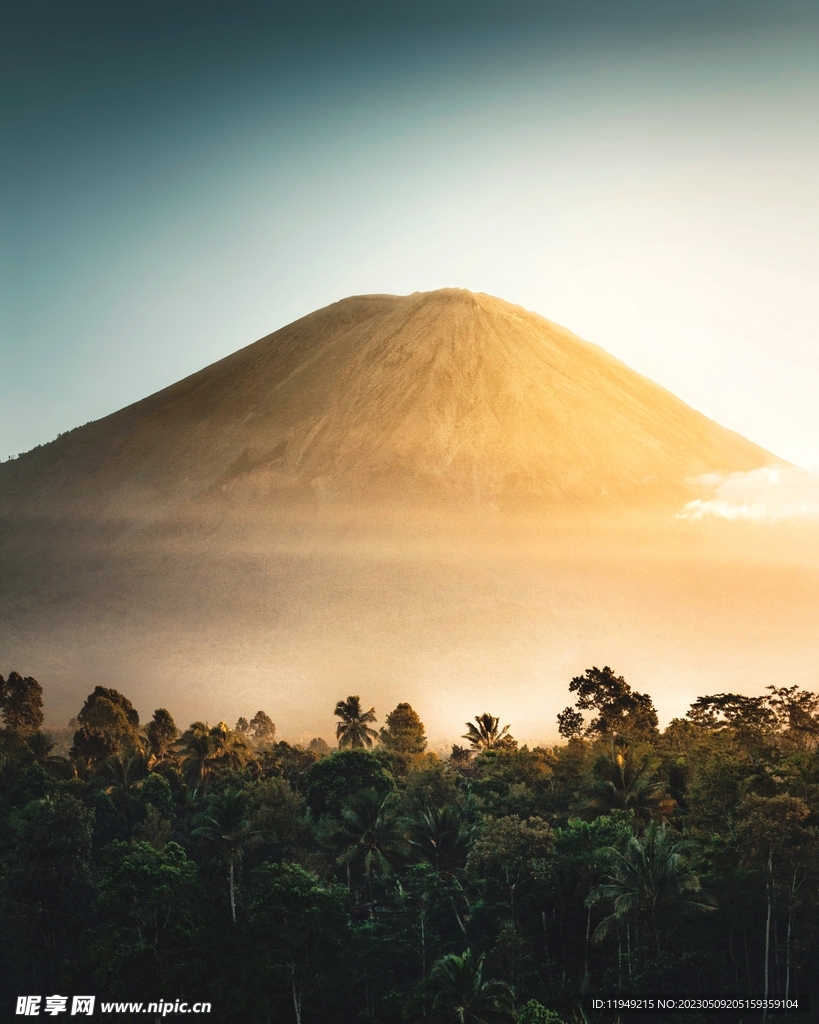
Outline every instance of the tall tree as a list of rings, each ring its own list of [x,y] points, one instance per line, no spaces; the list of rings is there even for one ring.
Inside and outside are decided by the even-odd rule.
[[[558,717],[559,732],[568,739],[579,734],[583,726],[582,711],[592,710],[598,713],[583,730],[586,737],[624,735],[636,738],[651,738],[657,734],[658,718],[650,696],[632,690],[623,677],[617,677],[608,665],[601,669],[594,666],[570,681],[569,691],[578,694],[575,707],[567,707]]]
[[[263,711],[259,709],[248,724],[248,739],[255,747],[260,747],[272,744],[275,740],[276,732],[276,726],[267,714]]]
[[[10,820],[13,844],[3,887],[3,910],[11,924],[11,930],[5,930],[4,956],[11,954],[11,941],[27,953],[22,965],[28,984],[33,988],[42,990],[56,983],[56,972],[69,947],[72,937],[88,925],[94,890],[90,861],[94,814],[79,800],[64,791],[32,802]]]
[[[138,795],[148,773],[148,759],[142,753],[116,755],[106,759],[97,766],[91,783],[103,790],[111,799],[122,815],[127,824],[132,824],[136,815],[142,810]]]
[[[83,762],[88,766],[122,751],[136,751],[142,748],[144,742],[137,731],[139,724],[139,716],[130,701],[117,691],[106,687],[97,686],[87,699],[77,717],[80,728],[75,732],[72,753],[76,760]]]
[[[296,1024],[302,1024],[305,1000],[319,989],[332,993],[334,976],[340,971],[345,943],[349,941],[348,894],[342,886],[324,885],[313,875],[293,863],[280,866],[265,863],[254,872],[256,895],[250,909],[250,922],[257,946],[264,954],[269,975],[285,985],[290,992]]]
[[[93,692],[89,695],[77,717],[80,724],[94,726],[98,724],[95,720],[95,705],[100,701],[104,701],[120,709],[125,717],[128,724],[133,730],[139,727],[139,715],[130,700],[116,690],[100,686],[96,686]]]
[[[738,730],[771,731],[776,723],[776,717],[765,697],[752,697],[730,693],[721,693],[716,695],[700,697],[693,703],[687,713],[687,717],[696,724],[704,728],[715,730],[731,727]]]
[[[348,696],[347,701],[338,701],[334,713],[340,720],[336,728],[336,735],[339,747],[344,748],[348,747],[355,748],[372,747],[374,740],[378,738],[378,732],[369,725],[376,721],[374,707],[363,712],[359,695]]]
[[[345,800],[350,796],[366,790],[376,790],[382,798],[395,787],[394,778],[386,771],[382,762],[372,753],[359,749],[345,749],[314,761],[305,775],[307,803],[314,815],[329,813],[340,817]]]
[[[654,939],[657,955],[661,952],[659,929],[660,915],[667,910],[696,913],[708,913],[716,909],[713,900],[703,892],[698,875],[689,866],[687,855],[692,848],[692,842],[681,838],[664,823],[651,822],[642,836],[632,836],[624,852],[613,847],[606,850],[609,860],[607,879],[589,898],[592,904],[602,900],[612,901],[613,912],[601,922],[595,934],[596,939],[601,940],[613,925],[634,913],[646,922]]]
[[[778,687],[770,685],[766,688],[772,693],[766,700],[777,718],[780,731],[787,742],[798,750],[806,751],[815,749],[819,742],[819,694],[802,689],[795,685],[788,687]]]
[[[423,753],[427,745],[424,726],[418,715],[409,703],[399,703],[397,707],[386,716],[386,727],[380,730],[380,738],[383,745],[389,750],[399,754],[418,754]]]
[[[763,967],[764,995],[768,996],[770,990],[771,946],[772,927],[778,875],[785,869],[790,874],[799,858],[800,849],[816,835],[807,825],[811,810],[804,801],[786,794],[767,798],[750,793],[743,802],[738,818],[737,835],[740,842],[741,858],[744,863],[764,873],[766,906]],[[787,965],[790,973],[791,933],[789,926],[787,937]]]
[[[429,862],[441,876],[450,877],[464,867],[474,836],[474,828],[465,822],[460,808],[454,804],[448,804],[441,807],[427,807],[412,817],[408,823],[408,833],[410,848],[416,856]]]
[[[553,842],[552,832],[547,822],[534,816],[523,822],[516,814],[494,819],[488,817],[481,825],[477,839],[469,856],[468,867],[472,873],[494,885],[498,883],[508,893],[511,928],[516,929],[516,897],[521,888],[545,877]]]
[[[197,930],[195,904],[198,893],[197,867],[178,844],[169,842],[160,851],[145,841],[125,842],[116,841],[106,850],[105,867],[96,904],[97,919],[93,947],[100,964],[98,974],[110,992],[124,996],[145,989],[170,1000],[179,992],[180,976],[195,940]]]
[[[166,759],[179,734],[173,718],[165,708],[155,709],[152,719],[146,727],[146,734],[152,755],[157,762],[161,762]]]
[[[510,725],[506,725],[501,729],[499,723],[499,719],[486,712],[480,715],[476,715],[474,720],[476,724],[469,722],[465,723],[468,731],[462,738],[467,739],[474,750],[505,749],[513,749],[517,743],[509,733]]]
[[[341,818],[336,834],[343,844],[343,851],[339,860],[351,866],[360,862],[364,869],[366,896],[371,905],[373,901],[373,875],[390,873],[390,860],[405,846],[393,807],[390,792],[385,796],[374,790],[365,790],[347,798],[342,809]]]
[[[22,677],[17,671],[11,671],[7,680],[0,675],[0,712],[7,729],[22,736],[29,736],[35,733],[41,728],[43,721],[43,711],[42,686],[32,677]]]
[[[228,865],[229,897],[232,922],[236,926],[236,873],[246,847],[260,838],[262,832],[254,825],[251,815],[251,804],[247,793],[241,790],[229,789],[222,793],[211,795],[208,799],[207,809],[194,817],[192,835],[203,837],[218,844]]]

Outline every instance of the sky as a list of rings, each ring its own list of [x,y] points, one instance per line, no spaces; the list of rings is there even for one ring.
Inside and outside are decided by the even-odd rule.
[[[819,266],[819,8],[815,3],[712,0],[471,2],[273,3],[129,0],[61,2],[6,3],[2,17],[0,217],[0,458],[10,457],[135,401],[322,306],[354,293],[407,293],[454,286],[487,292],[531,309],[598,344],[716,420],[805,469],[819,468],[819,320],[815,313]]]

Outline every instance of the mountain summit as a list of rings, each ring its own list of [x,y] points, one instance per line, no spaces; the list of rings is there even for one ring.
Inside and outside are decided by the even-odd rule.
[[[750,470],[776,461],[769,453],[711,421],[600,349],[537,315],[496,298],[457,288],[401,297],[382,295],[350,297],[313,313],[140,402],[67,435],[0,468],[6,504],[116,513],[138,508],[154,514],[182,501],[219,496],[318,501],[343,497],[508,505],[524,502],[548,507],[681,502],[686,494],[686,480],[701,473]]]

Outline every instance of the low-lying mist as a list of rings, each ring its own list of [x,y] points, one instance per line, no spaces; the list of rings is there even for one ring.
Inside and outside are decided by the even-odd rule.
[[[362,517],[360,508],[326,507],[307,517],[247,506],[241,515],[212,513],[153,523],[76,524],[69,542],[37,521],[8,564],[1,643],[7,665],[38,677],[45,687],[48,721],[63,726],[97,683],[128,693],[144,716],[166,705],[177,721],[236,719],[262,707],[275,719],[280,735],[293,741],[318,736],[331,740],[337,699],[356,692],[383,717],[400,701],[410,701],[424,720],[433,747],[457,740],[467,719],[486,710],[500,716],[521,742],[546,742],[557,739],[555,715],[564,707],[569,679],[593,664],[610,664],[636,688],[653,696],[663,720],[681,714],[698,695],[722,691],[760,692],[768,682],[814,684],[819,651],[819,542],[804,524],[674,520],[673,516],[528,516],[432,514],[384,507]]]

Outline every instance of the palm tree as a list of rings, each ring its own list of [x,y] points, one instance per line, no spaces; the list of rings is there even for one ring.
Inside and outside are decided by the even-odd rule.
[[[244,791],[229,789],[209,799],[207,810],[197,815],[193,822],[192,835],[203,837],[220,844],[228,864],[229,891],[232,922],[236,925],[235,872],[246,846],[257,840],[262,834],[261,830],[254,829],[250,814],[248,795]]]
[[[465,824],[460,807],[450,804],[441,808],[427,807],[408,822],[409,847],[415,855],[429,863],[441,878],[450,883],[450,904],[461,932],[466,932],[462,914],[458,908],[458,899],[463,900],[469,908],[458,874],[465,865],[474,837],[475,828]]]
[[[369,724],[376,721],[374,708],[370,708],[367,712],[362,711],[360,697],[355,695],[337,703],[334,714],[341,719],[336,728],[336,736],[340,748],[349,747],[355,748],[372,747],[374,741],[378,736],[377,730],[370,728]]]
[[[513,1002],[513,990],[504,982],[496,980],[485,980],[483,976],[484,955],[477,956],[468,948],[462,955],[448,954],[438,959],[421,987],[422,998],[431,1001],[432,1020],[445,1024],[490,1024],[494,1022],[510,1021],[514,1019]]]
[[[713,900],[703,892],[698,876],[687,866],[686,855],[691,847],[690,841],[677,838],[665,823],[651,822],[642,836],[632,836],[623,854],[611,846],[603,851],[609,861],[608,881],[600,885],[589,897],[590,905],[605,899],[613,902],[613,912],[600,923],[595,933],[595,942],[603,939],[613,925],[635,913],[647,921],[654,937],[657,954],[661,954],[657,919],[664,910],[673,909],[691,913],[706,913],[716,909]]]
[[[212,728],[206,723],[200,721],[192,724],[178,742],[183,758],[182,770],[188,785],[192,788],[194,795],[206,788],[215,770],[220,767],[239,768],[253,757],[252,752],[241,736],[232,730],[222,721]]]
[[[514,743],[513,738],[508,733],[510,726],[506,725],[503,729],[499,729],[499,719],[487,713],[475,716],[476,726],[469,722],[465,723],[468,731],[462,738],[469,740],[474,750],[480,751],[485,750],[511,747]]]
[[[368,902],[373,902],[373,873],[388,874],[390,867],[390,859],[402,845],[402,840],[397,828],[396,818],[390,807],[392,793],[385,797],[373,790],[365,790],[346,798],[341,814],[341,822],[337,833],[345,848],[339,860],[350,865],[357,862],[363,864],[365,875]]]
[[[25,737],[25,744],[36,762],[59,778],[64,779],[70,778],[74,772],[74,767],[68,758],[53,754],[55,743],[41,730]]]
[[[148,759],[144,754],[136,753],[129,755],[118,755],[108,758],[96,767],[93,783],[105,792],[119,808],[126,822],[130,820],[132,810],[135,814],[139,805],[138,792],[149,772]]]
[[[665,793],[663,785],[656,780],[656,772],[659,766],[659,758],[652,756],[646,748],[633,749],[620,739],[611,741],[609,751],[596,759],[593,768],[595,782],[592,804],[603,813],[609,813],[615,809],[630,811],[644,821],[654,816],[671,814],[676,802]]]
[[[466,827],[460,809],[455,805],[449,804],[442,807],[427,807],[409,822],[409,844],[414,853],[430,863],[442,877],[452,877],[456,871],[464,866],[472,842],[474,827]]]

